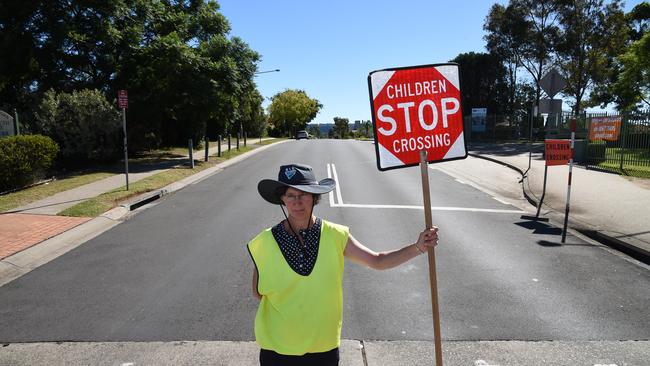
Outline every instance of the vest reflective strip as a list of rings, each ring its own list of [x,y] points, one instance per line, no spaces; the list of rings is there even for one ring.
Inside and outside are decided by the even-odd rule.
[[[347,227],[322,220],[320,241],[317,260],[309,276],[302,276],[293,271],[284,258],[280,249],[272,234],[270,229],[265,230],[249,243],[248,247],[259,273],[258,290],[262,297],[255,320],[255,330],[256,340],[261,348],[272,350],[280,354],[293,355],[328,351],[339,346],[342,321],[342,308],[343,296],[342,285],[344,265],[343,252],[348,239],[349,231]]]

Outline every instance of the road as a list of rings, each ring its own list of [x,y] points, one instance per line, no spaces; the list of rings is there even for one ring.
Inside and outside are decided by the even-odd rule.
[[[0,342],[105,341],[188,341],[195,340],[254,341],[253,323],[257,302],[251,295],[251,262],[244,245],[261,230],[284,219],[280,208],[264,202],[255,189],[260,178],[276,178],[279,165],[295,161],[313,166],[317,177],[336,177],[340,189],[322,199],[314,212],[320,217],[350,226],[352,234],[369,248],[386,251],[413,242],[424,224],[419,167],[380,172],[376,169],[374,147],[371,142],[302,140],[279,144],[152,205],[111,230],[18,279],[0,287]],[[650,339],[650,270],[602,247],[569,235],[565,245],[559,245],[559,229],[521,219],[522,210],[431,167],[429,171],[434,223],[440,227],[440,243],[437,254],[442,333],[444,341],[609,341]],[[348,262],[344,281],[344,339],[430,341],[433,337],[426,256],[421,256],[406,264],[388,271],[375,271]]]

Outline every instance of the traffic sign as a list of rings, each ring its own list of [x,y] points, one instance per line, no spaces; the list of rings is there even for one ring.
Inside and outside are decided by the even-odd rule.
[[[569,163],[572,153],[570,140],[554,140],[547,139],[545,142],[545,158],[547,166],[562,165]]]
[[[378,170],[382,171],[416,165],[420,163],[420,151],[426,150],[428,163],[467,158],[462,115],[459,65],[452,63],[443,64],[427,65],[386,69],[371,72],[368,77],[368,82],[374,131]]]
[[[126,90],[118,90],[118,102],[119,108],[124,108],[124,109],[128,108],[128,95]]]
[[[565,78],[553,67],[539,82],[539,86],[545,91],[547,95],[551,98],[560,91],[565,88],[566,84]]]

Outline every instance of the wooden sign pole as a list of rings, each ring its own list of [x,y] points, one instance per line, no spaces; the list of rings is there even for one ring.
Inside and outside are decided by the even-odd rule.
[[[441,340],[440,319],[438,299],[437,286],[436,264],[435,257],[435,248],[431,247],[428,250],[429,271],[431,292],[432,308],[433,319],[436,366],[442,366],[442,353]],[[420,166],[422,181],[424,204],[425,222],[427,230],[433,226],[432,221],[431,205],[428,172],[427,153],[425,149],[420,152]]]

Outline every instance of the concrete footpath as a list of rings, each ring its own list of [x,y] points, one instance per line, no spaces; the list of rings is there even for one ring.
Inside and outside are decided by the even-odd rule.
[[[650,259],[650,179],[633,178],[605,172],[589,170],[582,166],[573,165],[570,200],[569,227],[632,255],[646,262]],[[506,166],[520,173],[519,190],[530,204],[527,208],[535,210],[543,194],[545,162],[542,155],[543,144],[535,144],[529,161],[530,144],[511,143],[509,144],[473,144],[470,149],[470,156]],[[563,227],[566,204],[569,166],[548,166],[545,194],[539,216],[549,218],[555,226]],[[492,179],[499,170],[495,168],[485,168],[480,170],[483,174],[481,180]],[[513,182],[499,182],[513,189]],[[526,175],[521,179],[522,174]]]
[[[0,366],[65,366],[98,365],[133,366],[150,365],[196,366],[205,365],[258,366],[259,347],[253,342],[185,341],[181,342],[126,342],[92,343],[78,342],[10,344],[0,348]],[[586,341],[582,342],[542,341],[533,342],[515,341],[449,341],[442,344],[444,366],[566,366],[570,365],[603,366],[646,366],[650,355],[650,341]],[[340,348],[340,366],[404,366],[435,365],[433,342],[421,341],[374,341],[342,340]]]

